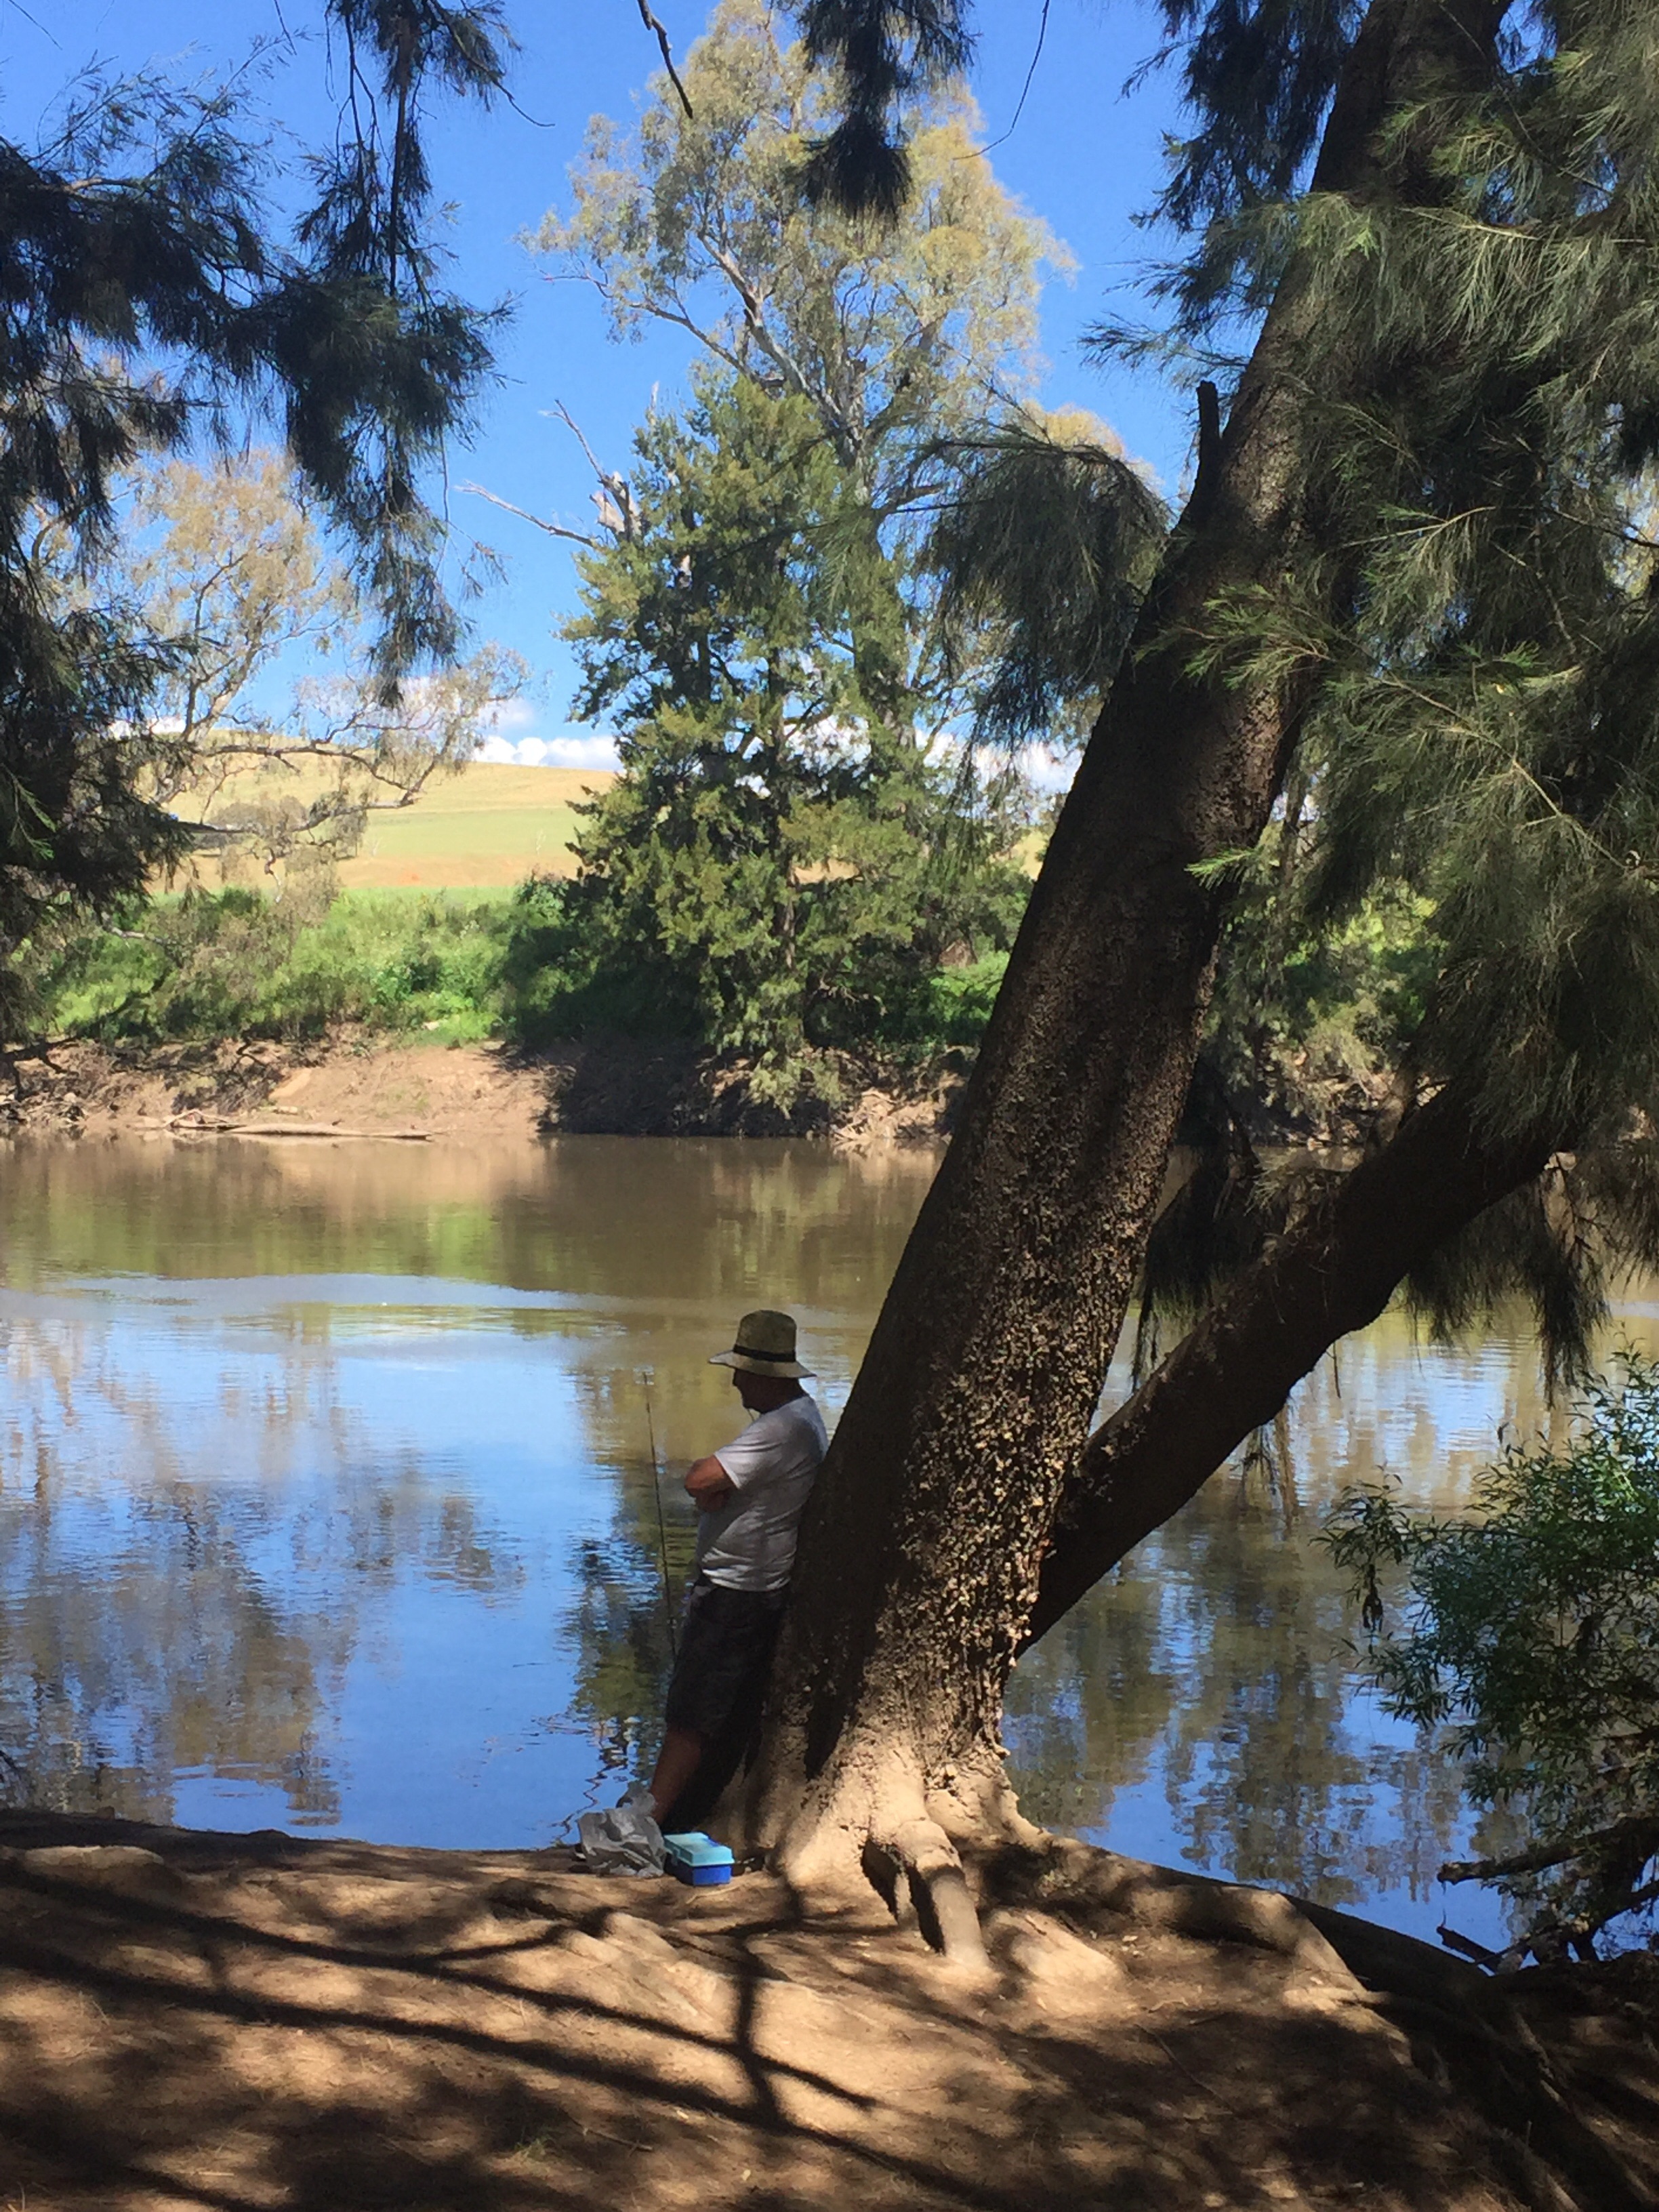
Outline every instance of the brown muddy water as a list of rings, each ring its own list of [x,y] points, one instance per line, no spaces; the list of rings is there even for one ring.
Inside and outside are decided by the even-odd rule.
[[[810,1144],[575,1138],[500,1147],[158,1139],[10,1144],[1,1152],[0,1798],[228,1828],[279,1827],[436,1845],[521,1846],[554,1840],[583,1805],[613,1800],[652,1754],[667,1654],[649,1439],[656,1439],[672,1578],[685,1572],[692,1523],[677,1476],[742,1425],[726,1371],[705,1364],[748,1306],[793,1308],[830,1418],[839,1410],[933,1163],[924,1154],[834,1155]],[[1390,1315],[1302,1386],[1291,1412],[1287,1468],[1224,1472],[1021,1663],[1006,1734],[1030,1814],[1136,1855],[1282,1886],[1430,1935],[1440,1916],[1482,1937],[1502,1924],[1490,1900],[1439,1889],[1433,1870],[1468,1834],[1446,1759],[1382,1714],[1357,1674],[1343,1593],[1314,1538],[1340,1487],[1388,1470],[1414,1500],[1454,1508],[1498,1437],[1543,1422],[1534,1356],[1519,1328],[1454,1350],[1421,1345]],[[1632,1304],[1623,1326],[1650,1349],[1659,1308]]]

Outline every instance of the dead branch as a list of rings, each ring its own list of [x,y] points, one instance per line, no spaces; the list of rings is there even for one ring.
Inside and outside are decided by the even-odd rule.
[[[665,69],[688,120],[695,120],[694,110],[688,94],[676,70],[667,32],[646,0],[638,0],[639,11],[646,27],[656,35]]]
[[[1637,1849],[1647,1856],[1659,1850],[1659,1818],[1635,1814],[1580,1838],[1553,1838],[1504,1858],[1446,1863],[1438,1870],[1438,1879],[1449,1884],[1474,1880],[1490,1881],[1548,1870],[1576,1860],[1626,1855]]]
[[[592,536],[532,514],[475,483],[467,482],[459,486],[461,493],[480,497],[550,535],[580,544],[592,550],[600,550],[600,541]]]

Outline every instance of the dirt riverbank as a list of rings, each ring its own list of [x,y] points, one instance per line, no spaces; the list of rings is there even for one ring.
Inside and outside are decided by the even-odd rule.
[[[838,1097],[807,1098],[787,1118],[750,1097],[746,1065],[684,1047],[596,1038],[528,1054],[496,1043],[459,1045],[390,1040],[378,1033],[345,1030],[317,1043],[254,1042],[113,1048],[76,1040],[0,1049],[0,1130],[97,1135],[147,1128],[223,1136],[431,1138],[472,1142],[554,1133],[653,1135],[814,1135],[850,1146],[939,1142],[947,1133],[964,1072],[955,1061],[902,1077],[842,1055],[833,1066]]]
[[[969,1980],[890,1919],[872,1893],[810,1914],[780,1880],[757,1874],[714,1892],[580,1875],[566,1853],[436,1853],[261,1835],[227,1837],[21,1812],[0,1817],[0,2203],[20,2212],[335,2212],[361,2204],[430,2212],[743,2206],[761,2212],[842,2212],[848,2205],[1030,2212],[1109,2205],[1115,2212],[1356,2206],[1368,2212],[1632,2212],[1656,2184],[1652,1979],[1605,1967],[1496,1985],[1420,1945],[1323,1915],[1327,1940],[1282,1898],[1191,1881],[1066,1844],[985,1872],[981,1905],[995,1972]]]
[[[598,1036],[530,1053],[501,1042],[458,1045],[344,1028],[319,1041],[102,1046],[82,1039],[0,1048],[0,1130],[100,1133],[149,1127],[208,1133],[429,1137],[473,1141],[562,1133],[654,1136],[811,1136],[849,1147],[939,1144],[950,1134],[973,1056],[957,1049],[909,1068],[845,1054],[824,1055],[823,1092],[804,1095],[787,1115],[751,1095],[749,1063],[683,1043]],[[1298,1111],[1264,1099],[1237,1103],[1254,1141],[1267,1146],[1352,1149],[1363,1144],[1389,1102],[1389,1084],[1378,1078],[1306,1086]]]

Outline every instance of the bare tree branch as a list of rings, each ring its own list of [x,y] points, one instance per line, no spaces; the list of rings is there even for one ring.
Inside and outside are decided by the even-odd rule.
[[[636,540],[640,534],[639,517],[631,487],[624,475],[605,468],[580,426],[562,402],[556,401],[551,408],[541,411],[561,421],[577,441],[599,487],[592,496],[601,526],[615,539]],[[463,492],[484,498],[500,508],[528,521],[547,533],[599,550],[604,547],[602,539],[535,514],[470,481],[459,487]]]
[[[639,11],[646,27],[656,35],[666,71],[688,119],[696,120],[693,106],[676,69],[667,32],[646,0],[638,0]]]
[[[597,478],[608,487],[615,479],[605,471],[580,428],[562,401],[556,400],[552,408],[547,411],[563,422],[577,441]]]
[[[465,482],[458,488],[463,494],[478,496],[550,535],[580,544],[592,550],[601,550],[601,541],[595,537],[532,514],[475,483]]]

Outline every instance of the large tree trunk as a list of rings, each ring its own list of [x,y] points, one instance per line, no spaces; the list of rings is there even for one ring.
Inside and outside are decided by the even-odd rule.
[[[1340,1180],[1328,1203],[1316,1207],[1233,1282],[1158,1369],[1092,1436],[1060,1495],[1024,1640],[1036,1641],[1135,1546],[1186,1504],[1244,1439],[1278,1414],[1295,1385],[1340,1337],[1374,1321],[1407,1274],[1488,1206],[1538,1176],[1565,1135],[1536,1128],[1494,1139],[1484,1133],[1461,1091],[1451,1087],[1407,1116],[1390,1142]]]
[[[1237,684],[1190,673],[1187,647],[1222,593],[1276,582],[1308,548],[1310,528],[1298,429],[1307,390],[1333,386],[1306,279],[1293,263],[1267,319],[1216,453],[1201,455],[1199,479],[1056,828],[951,1147],[892,1284],[809,1516],[750,1806],[751,1831],[801,1877],[848,1864],[867,1840],[908,1837],[903,1855],[939,1856],[939,1829],[986,1832],[1014,1825],[998,1737],[1006,1679],[1024,1632],[1056,1504],[1079,1456],[1129,1296],[1191,1071],[1210,986],[1221,906],[1194,867],[1257,840],[1276,795],[1308,685]],[[1377,151],[1389,112],[1487,55],[1502,5],[1374,0],[1340,83],[1315,178],[1316,189],[1370,196],[1397,190]]]

